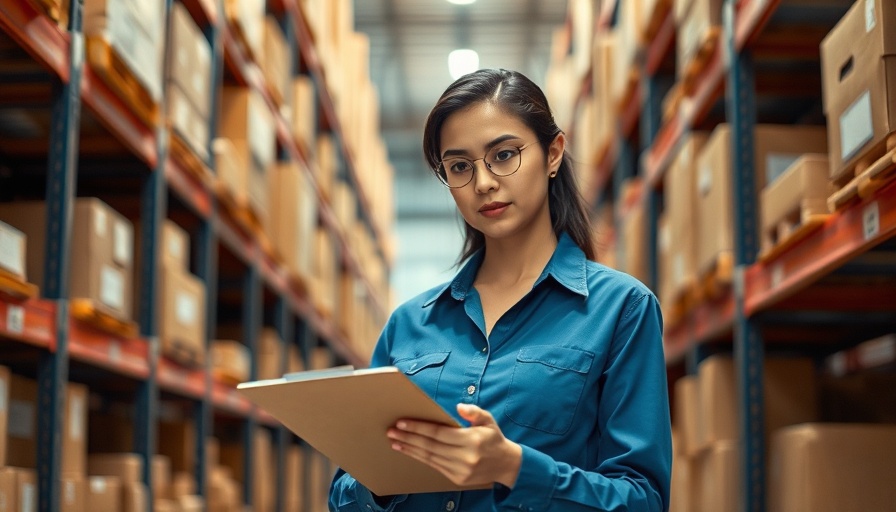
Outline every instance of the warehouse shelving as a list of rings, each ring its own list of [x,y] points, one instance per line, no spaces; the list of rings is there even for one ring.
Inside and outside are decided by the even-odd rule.
[[[33,102],[45,101],[54,106],[52,134],[46,148],[33,150],[33,155],[47,154],[46,177],[46,198],[52,211],[69,211],[77,187],[94,178],[78,172],[78,148],[100,147],[95,137],[112,146],[123,177],[123,188],[108,198],[131,219],[141,219],[143,247],[153,247],[160,238],[161,221],[170,217],[193,234],[193,270],[207,284],[207,338],[213,338],[222,296],[234,291],[218,284],[221,278],[242,280],[235,291],[243,299],[236,307],[243,324],[243,342],[252,347],[254,334],[263,325],[277,329],[286,344],[297,344],[306,359],[315,347],[325,346],[334,354],[332,361],[364,366],[367,360],[351,346],[332,318],[318,312],[301,286],[290,279],[285,269],[248,230],[219,206],[207,177],[191,168],[197,162],[182,160],[170,150],[167,129],[147,127],[85,62],[84,39],[80,27],[82,2],[71,2],[72,30],[63,29],[31,3],[25,0],[0,4],[0,28],[34,59],[37,70],[27,81],[44,71],[53,91],[43,94],[43,84]],[[88,380],[101,391],[124,378],[135,420],[134,450],[144,456],[145,482],[150,483],[149,456],[156,453],[155,424],[161,401],[182,402],[197,425],[197,461],[205,461],[205,439],[219,419],[230,416],[242,429],[247,442],[257,425],[271,430],[278,454],[286,444],[297,442],[269,415],[256,409],[230,385],[214,381],[208,367],[188,368],[159,353],[155,305],[158,288],[155,270],[147,270],[138,278],[142,290],[139,337],[127,337],[97,330],[92,324],[70,318],[65,282],[68,274],[67,222],[55,222],[49,236],[61,239],[60,250],[47,254],[48,264],[57,270],[41,290],[45,298],[24,300],[0,295],[0,340],[39,351],[39,364],[25,372],[39,377],[41,404],[49,404],[39,418],[40,455],[38,505],[41,512],[59,509],[58,475],[61,452],[60,431],[64,386],[70,377]],[[224,20],[220,4],[211,0],[182,0],[195,21],[202,27],[214,50],[213,87],[219,87],[224,65],[232,78],[261,92],[274,116],[280,154],[302,164],[314,179],[315,168],[308,150],[295,143],[256,66],[242,51]],[[295,0],[269,1],[269,12],[278,16],[288,29],[296,60],[315,78],[321,130],[332,132],[340,140],[344,136],[307,23]],[[386,300],[371,283],[317,183],[321,222],[336,240],[339,264],[365,284],[367,297],[379,315],[387,313]],[[358,184],[359,169],[350,148],[340,143],[340,157],[358,196],[360,216],[373,237],[378,254],[387,264],[384,228],[372,220],[370,201]],[[77,137],[85,118],[97,121],[106,132]],[[195,475],[201,494],[209,477],[204,462],[199,463]],[[244,478],[244,502],[252,503],[251,477]],[[152,269],[157,265],[151,251],[143,251],[144,265]],[[279,478],[277,503],[282,505],[285,483]],[[245,442],[245,459],[251,460],[251,443]],[[102,369],[100,378],[83,369]],[[283,456],[276,457],[277,468],[283,469]],[[246,475],[252,475],[251,463],[246,462]]]
[[[617,134],[606,149],[598,148],[590,182],[597,190],[587,191],[586,197],[621,201],[621,182],[639,175],[644,185],[638,199],[647,212],[648,284],[656,290],[658,285],[657,219],[661,207],[663,179],[685,137],[692,131],[709,129],[723,119],[732,125],[735,217],[735,269],[731,286],[693,303],[680,321],[668,321],[663,337],[670,380],[694,371],[699,361],[716,351],[733,350],[736,367],[742,378],[738,384],[742,415],[740,444],[744,511],[765,510],[766,473],[763,433],[762,362],[766,351],[798,353],[820,360],[831,355],[850,371],[868,367],[859,363],[857,343],[896,331],[896,270],[892,258],[896,234],[896,182],[832,214],[818,229],[767,261],[757,261],[758,241],[756,223],[758,192],[753,187],[752,131],[758,117],[769,117],[768,104],[757,101],[762,94],[818,96],[820,82],[797,74],[784,80],[762,68],[764,58],[817,62],[820,38],[837,22],[829,14],[843,15],[852,1],[790,4],[785,0],[725,0],[726,23],[693,82],[693,91],[680,97],[674,112],[662,112],[669,61],[674,59],[675,24],[669,2],[657,2],[661,10],[639,56],[640,81],[617,106]],[[598,32],[613,27],[621,1],[603,0],[595,17]],[[894,367],[896,359],[889,336],[874,351],[874,367]],[[787,30],[787,23],[803,23],[800,30]],[[632,151],[641,156],[637,165],[630,162]]]

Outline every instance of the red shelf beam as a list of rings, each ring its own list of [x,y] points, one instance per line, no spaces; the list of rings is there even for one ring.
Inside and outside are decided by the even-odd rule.
[[[55,304],[51,301],[33,299],[27,300],[14,299],[0,294],[0,338],[17,340],[37,347],[50,349],[55,347]]]
[[[5,1],[0,3],[0,28],[11,37],[39,62],[53,72],[64,82],[69,82],[68,56],[69,52],[70,36],[52,20],[29,2],[23,1]]]
[[[745,306],[746,314],[751,315],[771,307],[812,284],[850,259],[896,235],[896,181],[879,191],[867,200],[853,205],[832,216],[824,226],[773,261],[752,265],[746,272]]]
[[[99,330],[87,323],[72,319],[70,323],[69,338],[69,356],[74,360],[85,362],[124,375],[137,379],[146,379],[149,375],[148,357],[149,353],[148,344],[144,339],[130,339],[117,336]]]

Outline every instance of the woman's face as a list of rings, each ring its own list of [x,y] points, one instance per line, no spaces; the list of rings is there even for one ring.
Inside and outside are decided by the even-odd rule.
[[[515,116],[507,113],[491,103],[481,102],[450,115],[441,127],[440,150],[442,159],[459,156],[472,160],[475,167],[471,181],[465,187],[449,189],[465,221],[487,238],[495,239],[528,234],[536,227],[551,229],[548,196],[549,174],[557,170],[562,160],[565,140],[561,134],[550,144],[547,159],[534,132]],[[516,172],[507,176],[497,176],[487,169],[482,158],[488,151],[498,147],[524,147],[519,155],[520,165]],[[503,159],[509,152],[497,156]]]

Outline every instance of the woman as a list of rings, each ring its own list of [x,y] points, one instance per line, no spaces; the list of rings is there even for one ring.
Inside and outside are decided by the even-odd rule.
[[[487,486],[485,490],[376,497],[344,471],[338,471],[331,486],[330,509],[342,511],[481,511],[504,510],[549,511],[665,511],[668,507],[671,454],[670,419],[661,333],[662,322],[656,297],[635,279],[595,263],[586,208],[577,190],[563,132],[556,126],[542,91],[521,73],[503,70],[483,70],[461,77],[446,90],[427,119],[424,134],[424,155],[442,183],[448,186],[467,227],[462,269],[452,281],[408,301],[391,315],[375,349],[371,366],[396,365],[442,406],[470,426],[458,429],[403,418],[387,434],[393,449],[428,464],[462,487]]]

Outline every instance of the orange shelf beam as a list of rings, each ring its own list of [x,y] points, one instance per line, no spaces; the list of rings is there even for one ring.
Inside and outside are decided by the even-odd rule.
[[[69,353],[71,359],[92,364],[92,365],[105,368],[110,371],[138,379],[146,379],[149,375],[149,367],[148,360],[149,350],[147,341],[139,338],[131,339],[113,335],[98,329],[85,322],[72,319],[70,323],[69,337]]]
[[[70,78],[68,64],[70,37],[67,31],[59,27],[55,22],[29,2],[25,1],[5,1],[0,4],[0,28],[11,37],[39,62],[53,72],[64,82],[68,82]]]
[[[53,301],[34,299],[23,300],[0,295],[0,339],[14,340],[50,350],[55,348],[55,321],[56,309]]]
[[[157,378],[160,389],[197,400],[203,400],[206,387],[205,373],[203,369],[186,368],[164,357],[160,357],[159,364],[157,370]]]

